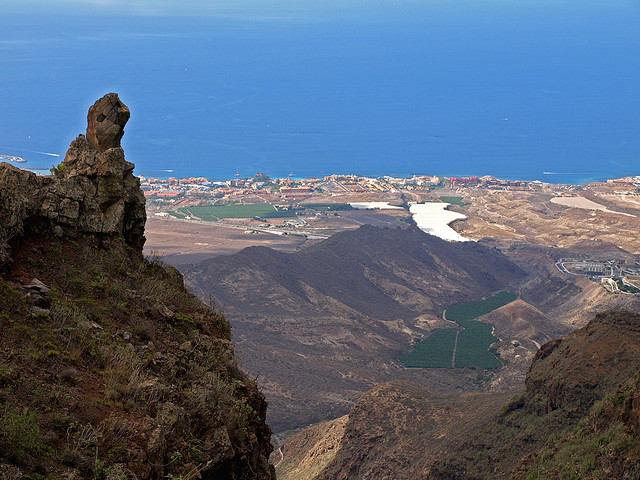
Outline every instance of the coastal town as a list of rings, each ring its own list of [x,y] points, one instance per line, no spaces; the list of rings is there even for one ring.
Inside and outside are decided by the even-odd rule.
[[[332,175],[317,179],[275,178],[259,173],[251,177],[217,181],[201,177],[164,179],[141,177],[141,186],[147,199],[147,209],[155,239],[171,237],[171,245],[159,241],[157,248],[180,251],[183,257],[230,253],[245,246],[262,245],[294,251],[339,232],[369,224],[391,228],[405,228],[414,224],[426,232],[452,242],[463,242],[481,238],[493,237],[496,248],[508,249],[510,244],[522,238],[534,238],[538,227],[540,241],[558,227],[567,228],[567,235],[557,230],[553,238],[569,239],[577,234],[596,244],[608,242],[633,251],[638,238],[630,229],[627,239],[625,231],[640,220],[640,177],[628,177],[581,185],[568,185],[498,179],[490,176],[450,177],[423,175],[406,178],[383,176],[377,178],[353,175]],[[584,257],[559,259],[556,264],[557,270],[565,275],[588,278],[599,283],[609,292],[623,294],[640,294],[640,264],[635,260],[591,256],[586,252]],[[190,229],[199,234],[198,242],[188,242]],[[550,244],[559,250],[568,246],[556,240]],[[209,239],[203,239],[203,232],[209,232]]]
[[[352,175],[332,175],[321,178],[300,179],[289,177],[272,179],[264,173],[258,173],[250,178],[238,178],[222,181],[210,180],[204,177],[176,178],[160,179],[140,176],[141,185],[146,197],[152,200],[187,200],[179,205],[193,204],[209,200],[216,203],[233,202],[241,202],[259,197],[267,202],[282,201],[289,203],[293,201],[305,201],[314,196],[321,195],[338,196],[348,194],[374,194],[412,192],[420,193],[445,188],[463,189],[472,187],[508,191],[534,191],[543,185],[542,181],[503,180],[491,176],[449,177],[441,177],[434,175],[413,176],[408,178],[387,176],[371,177]],[[625,187],[637,190],[640,185],[640,176],[603,181],[602,185]],[[571,189],[577,186],[558,185],[563,189]]]
[[[568,259],[562,258],[555,264],[559,271],[567,275],[587,277],[592,280],[600,282],[608,290],[614,293],[640,294],[640,262],[629,263],[619,260],[598,260]]]
[[[331,175],[319,179],[271,178],[261,172],[250,178],[236,178],[225,181],[213,181],[203,177],[162,179],[141,177],[141,187],[145,194],[151,215],[184,220],[213,222],[220,226],[244,229],[248,233],[269,233],[279,235],[299,235],[309,238],[320,239],[342,230],[362,224],[354,211],[377,210],[381,223],[407,225],[407,217],[413,216],[413,220],[425,231],[450,241],[467,241],[449,226],[452,221],[467,218],[460,213],[445,208],[451,203],[464,205],[454,191],[473,187],[509,191],[535,191],[541,182],[508,181],[488,177],[441,177],[433,175],[417,175],[407,178],[383,176],[377,178],[353,175]],[[437,203],[428,201],[435,196]]]
[[[333,175],[322,178],[296,179],[289,177],[272,179],[263,173],[257,173],[253,178],[236,178],[224,181],[212,181],[204,177],[178,178],[172,177],[164,179],[141,177],[141,186],[148,198],[155,199],[211,199],[225,201],[236,201],[259,195],[265,196],[269,200],[304,200],[315,194],[361,194],[398,193],[402,191],[423,191],[448,186],[455,187],[480,186],[492,189],[519,190],[531,190],[540,181],[531,182],[502,180],[490,176],[452,177],[448,178],[428,175],[414,176],[407,178],[383,176],[377,178],[354,175]]]

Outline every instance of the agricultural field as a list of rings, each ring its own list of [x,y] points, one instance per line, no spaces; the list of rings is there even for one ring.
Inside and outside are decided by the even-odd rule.
[[[448,203],[450,204],[462,206],[468,205],[471,204],[463,201],[463,197],[451,196],[443,196],[439,197],[442,202]]]
[[[499,368],[502,364],[494,354],[489,351],[489,346],[498,340],[497,338],[492,335],[492,326],[475,320],[469,320],[464,322],[463,329],[459,335],[455,360],[455,368],[466,368],[489,369]]]
[[[478,301],[464,303],[456,305],[447,309],[445,315],[447,320],[454,321],[459,324],[466,320],[471,320],[491,312],[517,299],[517,295],[504,291],[491,297]]]
[[[302,207],[310,209],[325,211],[340,211],[355,210],[349,203],[306,203],[301,205]]]
[[[455,368],[466,368],[489,369],[498,368],[502,365],[500,361],[489,349],[490,345],[499,339],[492,335],[492,326],[475,320],[475,319],[507,304],[517,299],[517,295],[507,292],[502,292],[483,300],[455,305],[446,310],[445,315],[446,319],[454,321],[460,326],[455,361]],[[453,349],[456,333],[455,328],[436,330],[428,337],[417,343],[411,352],[400,357],[400,361],[407,367],[420,368],[450,368],[452,363]]]
[[[417,343],[411,352],[400,357],[400,361],[407,367],[438,368],[447,368],[451,367],[452,355],[456,333],[456,328],[450,328],[448,329],[439,329],[435,331],[428,337]]]
[[[273,206],[268,204],[238,204],[236,205],[204,206],[183,207],[179,209],[179,213],[192,216],[207,221],[215,221],[226,218],[253,218],[255,217],[266,218],[292,217],[296,216],[296,211],[292,209],[280,210]]]

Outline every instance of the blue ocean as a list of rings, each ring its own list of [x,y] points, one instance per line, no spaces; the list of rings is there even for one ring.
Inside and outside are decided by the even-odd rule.
[[[474,0],[375,1],[350,3],[346,0],[337,8],[299,1],[297,7],[273,9],[263,2],[228,3],[225,8],[167,14],[160,11],[104,12],[33,9],[25,13],[14,8],[0,16],[0,154],[25,157],[29,168],[46,168],[61,161],[70,142],[85,129],[88,107],[106,92],[117,92],[132,112],[123,142],[127,159],[136,164],[136,173],[147,176],[205,176],[218,180],[263,172],[271,176],[313,177],[336,173],[371,175],[493,175],[507,179],[540,180],[553,183],[577,183],[640,174],[640,2],[633,0],[586,1]]]

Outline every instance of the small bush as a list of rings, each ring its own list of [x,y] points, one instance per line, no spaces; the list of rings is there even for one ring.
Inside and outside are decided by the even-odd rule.
[[[0,417],[0,451],[0,455],[22,464],[28,456],[36,454],[44,450],[40,440],[40,429],[37,423],[38,415],[34,412],[21,413],[16,410],[5,410]]]

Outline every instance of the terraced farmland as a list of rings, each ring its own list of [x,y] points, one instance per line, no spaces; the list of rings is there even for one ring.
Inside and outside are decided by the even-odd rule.
[[[459,328],[437,329],[429,336],[417,343],[411,352],[400,357],[400,361],[407,367],[420,368],[451,368],[454,349],[456,344],[455,361],[454,366],[458,368],[468,368],[489,369],[501,367],[501,362],[489,349],[490,345],[499,339],[492,335],[492,327],[475,319],[505,305],[517,299],[517,295],[507,292],[501,292],[493,296],[480,301],[469,302],[453,306],[446,310],[445,318],[456,322]]]

